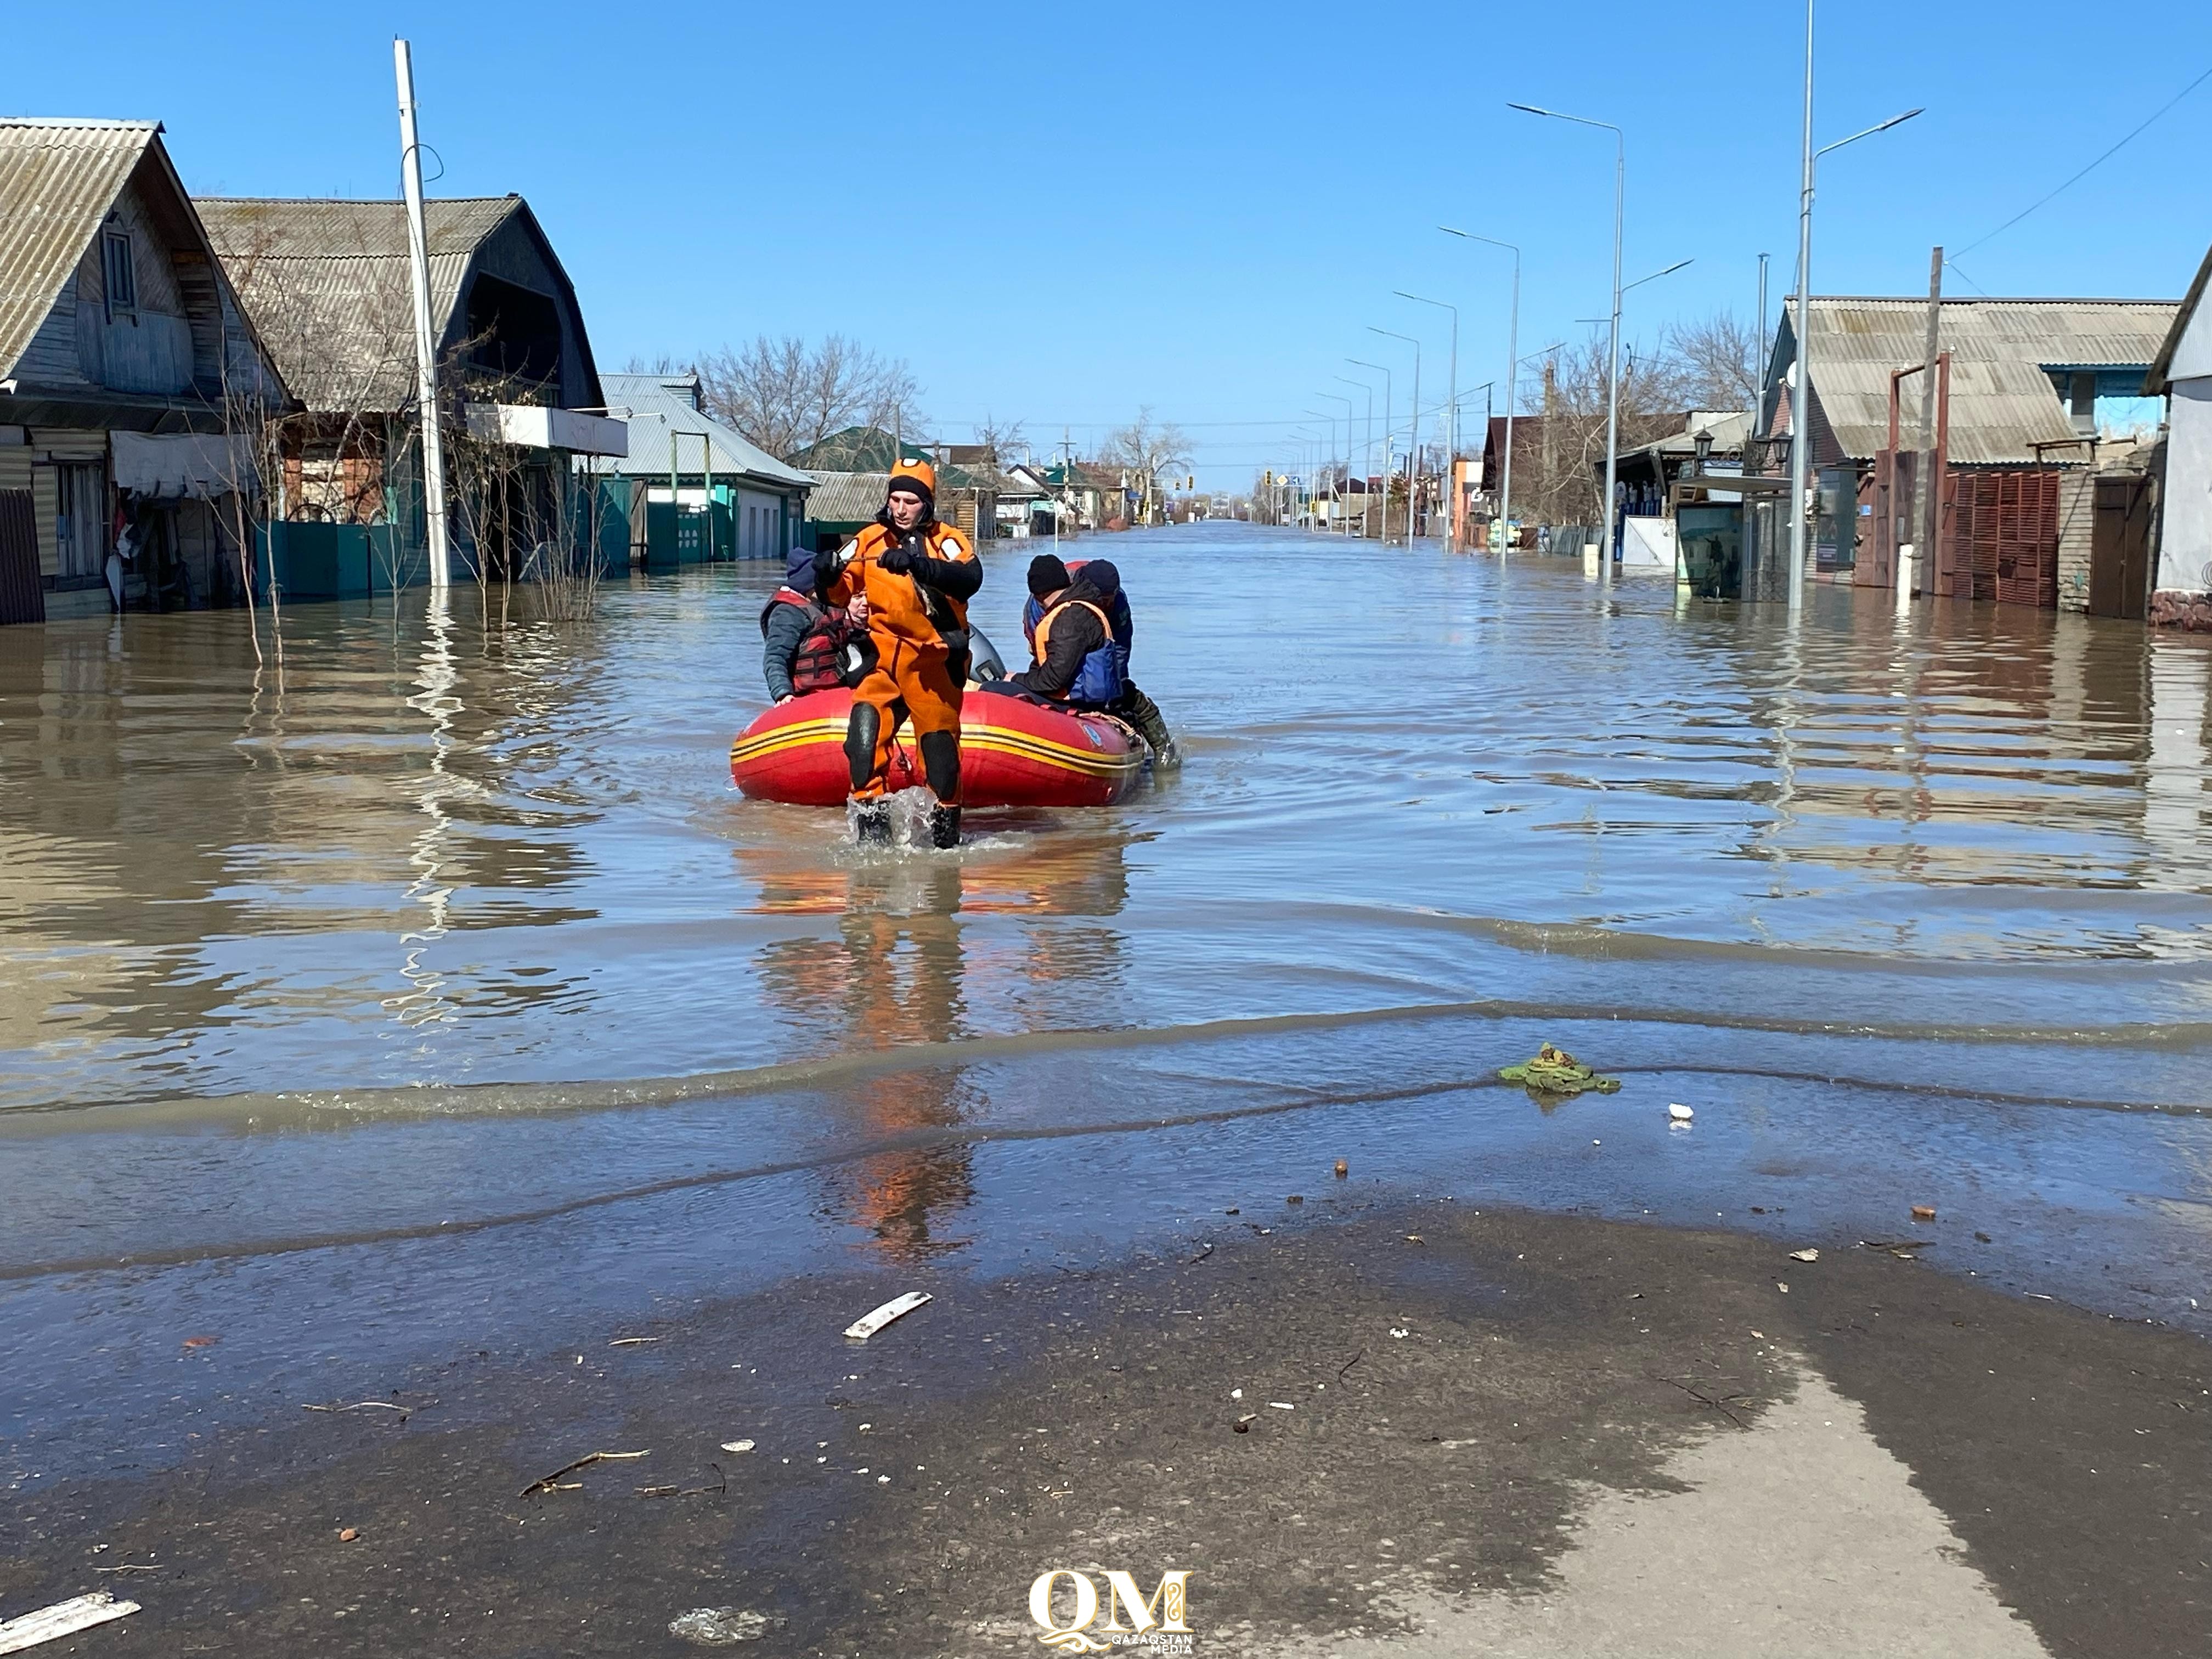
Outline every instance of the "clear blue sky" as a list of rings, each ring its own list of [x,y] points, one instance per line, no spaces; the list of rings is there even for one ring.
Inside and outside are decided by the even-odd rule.
[[[1233,488],[1281,453],[1280,428],[1217,423],[1296,420],[1351,355],[1396,364],[1401,405],[1411,354],[1366,325],[1425,336],[1424,392],[1442,384],[1444,316],[1391,297],[1400,287],[1460,304],[1462,386],[1503,370],[1508,258],[1436,232],[1441,222],[1524,243],[1523,351],[1554,340],[1607,307],[1610,136],[1508,112],[1509,97],[1614,120],[1628,131],[1627,277],[1690,257],[1695,264],[1630,295],[1631,337],[1724,307],[1749,313],[1759,251],[1772,252],[1778,297],[1794,259],[1802,13],[1787,2],[1687,13],[1604,0],[1536,5],[1023,7],[970,13],[920,7],[402,3],[376,9],[172,3],[16,8],[8,25],[15,113],[160,118],[187,185],[207,193],[385,195],[398,190],[390,38],[413,39],[425,137],[445,162],[434,194],[524,193],[546,225],[580,294],[602,368],[771,332],[840,331],[910,360],[942,436],[986,414],[1023,419],[1040,445],[1072,422],[1078,446],[1147,402],[1203,441],[1201,483]],[[1928,114],[1824,162],[1813,268],[1820,292],[1924,292],[1929,246],[1973,242],[2084,164],[2212,65],[2212,8],[2201,0],[2142,0],[2104,12],[2043,0],[1826,0],[1816,126],[1822,143],[1918,104]],[[1960,262],[1990,294],[2179,295],[2212,236],[2212,82],[2078,185]]]

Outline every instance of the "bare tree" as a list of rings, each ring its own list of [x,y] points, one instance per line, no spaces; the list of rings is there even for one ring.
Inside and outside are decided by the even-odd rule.
[[[1601,521],[1600,475],[1605,453],[1608,343],[1603,331],[1594,331],[1584,341],[1559,347],[1545,363],[1537,422],[1523,422],[1515,436],[1515,502],[1538,523],[1593,523]],[[1680,428],[1681,414],[1694,404],[1695,375],[1668,352],[1646,352],[1624,349],[1619,397],[1619,448],[1626,452]]]
[[[1723,311],[1699,321],[1669,328],[1664,340],[1666,352],[1673,358],[1686,385],[1689,407],[1711,410],[1749,410],[1757,404],[1760,390],[1762,342],[1755,325],[1740,321],[1732,312]]]
[[[703,358],[697,365],[706,410],[772,455],[786,457],[847,426],[867,425],[917,436],[922,424],[917,406],[921,389],[905,360],[885,357],[837,333],[812,346],[796,335],[774,338],[763,334],[738,349],[725,348]]]
[[[1020,421],[999,422],[988,413],[983,420],[973,426],[974,443],[987,448],[1001,465],[1015,459],[1025,447],[1027,441],[1023,424]]]
[[[1190,441],[1177,425],[1154,420],[1151,405],[1143,405],[1132,423],[1110,434],[1106,455],[1112,462],[1152,476],[1184,471],[1190,466]]]

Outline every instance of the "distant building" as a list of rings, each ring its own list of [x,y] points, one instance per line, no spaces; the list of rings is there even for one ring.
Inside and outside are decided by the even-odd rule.
[[[939,520],[960,530],[973,542],[990,541],[1000,533],[998,494],[1000,477],[993,453],[987,446],[954,446],[902,441],[875,426],[854,426],[830,434],[788,457],[790,463],[815,475],[824,486],[834,486],[839,475],[882,476],[885,480],[899,459],[929,459],[937,473],[936,509]],[[810,523],[808,545],[852,532],[835,528],[848,522],[843,517],[824,518],[818,514]],[[830,504],[842,514],[854,504],[841,489]],[[883,496],[878,493],[868,515],[871,520],[883,506]]]
[[[635,561],[655,566],[726,559],[780,558],[801,543],[809,493],[816,488],[812,475],[769,455],[732,428],[704,413],[702,383],[696,375],[608,374],[601,378],[611,413],[628,422],[628,454],[593,464],[595,471],[627,479],[630,547]]]
[[[241,308],[153,121],[0,119],[0,623],[135,608],[172,609],[241,603],[252,558],[240,558],[237,528],[261,489],[256,449],[235,433],[288,401],[283,380]]]

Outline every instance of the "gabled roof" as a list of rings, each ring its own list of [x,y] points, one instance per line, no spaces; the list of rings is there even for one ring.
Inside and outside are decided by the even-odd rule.
[[[408,237],[404,203],[394,199],[207,198],[198,201],[201,216],[239,291],[293,390],[313,408],[391,410],[411,398],[416,373]],[[479,248],[518,216],[544,258],[572,315],[580,316],[573,289],[541,228],[523,198],[510,196],[426,201],[424,210],[433,327],[441,342],[449,336],[459,295]],[[587,374],[596,377],[578,324]]]
[[[2163,396],[2168,391],[2172,361],[2201,304],[2209,280],[2212,280],[2212,248],[2208,250],[2146,374],[2143,390],[2145,396]]]
[[[2030,464],[2042,459],[2062,459],[2078,436],[2051,376],[2052,369],[2120,370],[2153,363],[2179,308],[2171,301],[1974,298],[1941,301],[1938,345],[1952,354],[1948,456],[1955,464]],[[1863,460],[1886,443],[1890,372],[1923,362],[1927,302],[1924,298],[1814,297],[1810,312],[1812,380],[1820,413],[1844,454]],[[1793,309],[1784,307],[1774,361],[1778,369],[1794,357]]]
[[[876,472],[838,472],[823,474],[807,503],[805,516],[811,521],[831,524],[864,524],[875,519],[884,506],[890,476],[888,471]]]
[[[611,416],[629,422],[629,454],[613,462],[611,469],[633,477],[665,478],[670,471],[672,434],[676,469],[681,474],[697,474],[710,449],[714,475],[755,478],[783,488],[810,489],[814,482],[809,474],[771,457],[732,428],[707,416],[697,405],[699,382],[696,375],[608,374],[600,378]]]
[[[856,425],[830,434],[789,457],[790,464],[816,473],[846,472],[890,472],[902,451],[918,457],[923,453],[913,445],[902,445],[890,434],[872,426]]]
[[[155,122],[12,118],[0,119],[0,379],[11,374],[68,283],[103,220],[161,128]]]

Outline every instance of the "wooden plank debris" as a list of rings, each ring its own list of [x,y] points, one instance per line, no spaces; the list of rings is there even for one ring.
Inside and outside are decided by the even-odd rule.
[[[857,1340],[866,1340],[890,1323],[919,1308],[933,1299],[928,1292],[909,1291],[877,1308],[845,1329],[844,1336]]]
[[[119,1600],[106,1591],[85,1595],[0,1623],[0,1655],[17,1653],[140,1611],[140,1603]]]

